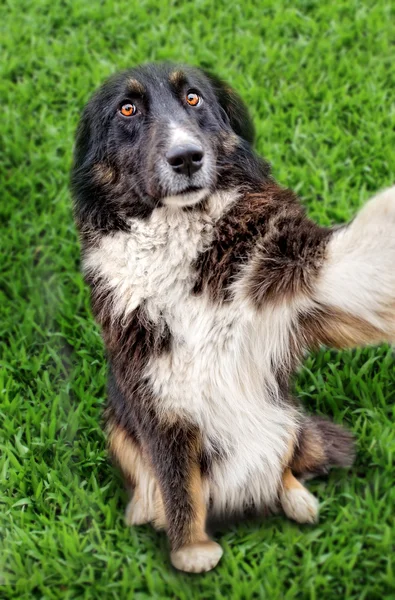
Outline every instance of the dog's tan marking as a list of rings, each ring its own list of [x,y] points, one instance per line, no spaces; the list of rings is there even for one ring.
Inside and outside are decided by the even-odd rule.
[[[93,165],[93,169],[94,177],[97,182],[101,184],[109,184],[115,181],[115,173],[113,169],[105,163],[100,162]]]
[[[125,518],[127,525],[139,525],[151,522],[158,530],[166,527],[166,521],[163,503],[158,482],[153,473],[147,457],[143,456],[141,449],[137,446],[122,428],[118,426],[111,426],[109,430],[109,449],[126,477],[134,489],[133,495],[126,509]]]
[[[236,149],[238,142],[238,137],[233,133],[227,134],[224,133],[222,137],[222,145],[223,149],[226,154],[230,154]]]
[[[376,344],[384,341],[386,336],[384,332],[367,321],[357,316],[344,312],[339,309],[327,308],[329,309],[322,308],[315,314],[310,315],[303,319],[302,327],[309,347],[314,347],[321,344],[341,349],[354,347],[359,345]]]
[[[207,513],[207,509],[203,490],[202,479],[200,469],[200,467],[197,463],[193,468],[190,474],[189,489],[189,493],[194,505],[194,518],[191,524],[190,536],[187,542],[188,544],[192,544],[203,541],[208,539],[205,528]]]
[[[188,491],[188,495],[192,504],[192,516],[189,528],[184,533],[184,538],[180,547],[176,547],[171,553],[171,561],[174,567],[182,571],[198,573],[210,570],[215,567],[222,555],[222,548],[215,542],[210,540],[205,530],[206,522],[207,509],[203,483],[199,464],[197,462],[193,464],[189,474]],[[198,456],[200,448],[200,442],[196,440],[195,454]]]
[[[296,489],[300,489],[304,487],[296,478],[292,473],[291,469],[287,468],[284,472],[282,480],[282,484],[284,489],[289,490]]]
[[[280,495],[280,501],[283,509],[287,517],[301,523],[315,523],[318,519],[318,501],[294,476],[289,468],[284,471],[282,482],[282,489]]]
[[[172,72],[169,77],[169,82],[175,86],[179,86],[182,85],[185,81],[185,75],[183,71],[179,70]]]
[[[288,463],[294,472],[300,473],[304,473],[314,469],[314,466],[318,464],[324,464],[326,459],[322,441],[318,433],[312,427],[306,436],[303,437],[303,446],[301,449],[293,447],[292,460]]]
[[[296,429],[292,431],[292,437],[290,437],[288,445],[288,448],[282,460],[282,463],[284,467],[284,469],[288,467],[289,467],[290,464],[294,456],[298,433],[297,429]]]
[[[140,95],[144,95],[145,91],[146,91],[145,88],[142,83],[137,80],[133,78],[130,78],[127,82],[128,90],[129,88],[130,93],[132,93]]]

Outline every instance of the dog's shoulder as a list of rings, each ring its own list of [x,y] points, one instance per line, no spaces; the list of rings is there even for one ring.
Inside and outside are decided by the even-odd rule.
[[[259,249],[259,253],[265,255],[273,251],[273,243],[281,243],[281,236],[290,240],[301,232],[308,222],[303,208],[294,192],[271,181],[254,193],[240,194],[235,202],[216,220],[211,243],[199,255],[195,265],[197,275],[194,287],[194,293],[199,294],[206,290],[214,300],[230,300],[232,296],[232,284],[238,281],[245,268]],[[273,262],[273,268],[278,267]]]

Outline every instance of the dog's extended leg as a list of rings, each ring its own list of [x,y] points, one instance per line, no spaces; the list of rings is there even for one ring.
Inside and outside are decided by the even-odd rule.
[[[320,343],[341,348],[374,343],[395,341],[395,186],[380,193],[368,202],[350,224],[333,233],[328,243],[322,267],[312,291],[315,306],[302,319],[309,345]]]
[[[395,341],[395,186],[380,193],[367,203],[352,222],[334,230],[322,228],[300,214],[285,213],[283,218],[277,217],[268,223],[267,231],[258,250],[235,287],[236,292],[259,308],[268,310],[277,306],[284,318],[288,315],[292,320],[293,336],[291,341],[299,350],[323,344],[340,348]]]

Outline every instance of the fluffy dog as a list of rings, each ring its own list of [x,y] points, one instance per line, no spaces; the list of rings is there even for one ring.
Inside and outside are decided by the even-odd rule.
[[[73,175],[76,220],[81,236],[84,274],[91,288],[93,312],[102,329],[110,366],[107,423],[110,449],[133,492],[125,517],[128,525],[151,523],[166,530],[171,544],[171,562],[176,568],[195,573],[215,567],[223,551],[206,533],[207,516],[281,508],[287,516],[301,523],[315,522],[318,514],[317,501],[301,483],[305,478],[326,472],[332,466],[351,466],[354,447],[349,433],[327,420],[306,415],[290,392],[290,378],[306,351],[323,344],[339,348],[395,340],[395,188],[383,192],[367,204],[351,224],[336,229],[322,228],[307,218],[294,193],[279,186],[270,175],[269,165],[253,151],[254,128],[243,102],[224,82],[198,69],[165,63],[146,65],[120,74],[108,80],[87,104],[78,130]]]

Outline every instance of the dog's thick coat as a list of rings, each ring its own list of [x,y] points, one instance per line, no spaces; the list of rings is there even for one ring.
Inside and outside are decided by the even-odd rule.
[[[173,565],[185,571],[207,571],[219,561],[222,551],[205,533],[206,514],[242,513],[251,509],[258,512],[281,505],[286,515],[300,522],[315,522],[318,513],[316,500],[299,481],[306,477],[326,472],[331,465],[348,466],[353,462],[352,436],[328,420],[306,416],[289,389],[290,378],[306,351],[323,343],[340,348],[395,339],[395,190],[387,190],[371,201],[350,225],[334,230],[320,227],[307,218],[295,195],[272,180],[268,166],[252,150],[253,128],[241,99],[219,80],[196,69],[165,64],[140,67],[109,80],[87,105],[78,133],[73,178],[76,220],[81,234],[84,273],[91,287],[93,312],[101,326],[110,364],[109,400],[106,414],[110,448],[134,492],[126,513],[128,524],[151,523],[168,531]],[[180,174],[168,158],[170,149],[185,152],[189,144],[203,155],[197,173]],[[134,115],[126,119],[119,110],[133,103]],[[185,101],[191,93],[200,99],[195,107]]]

